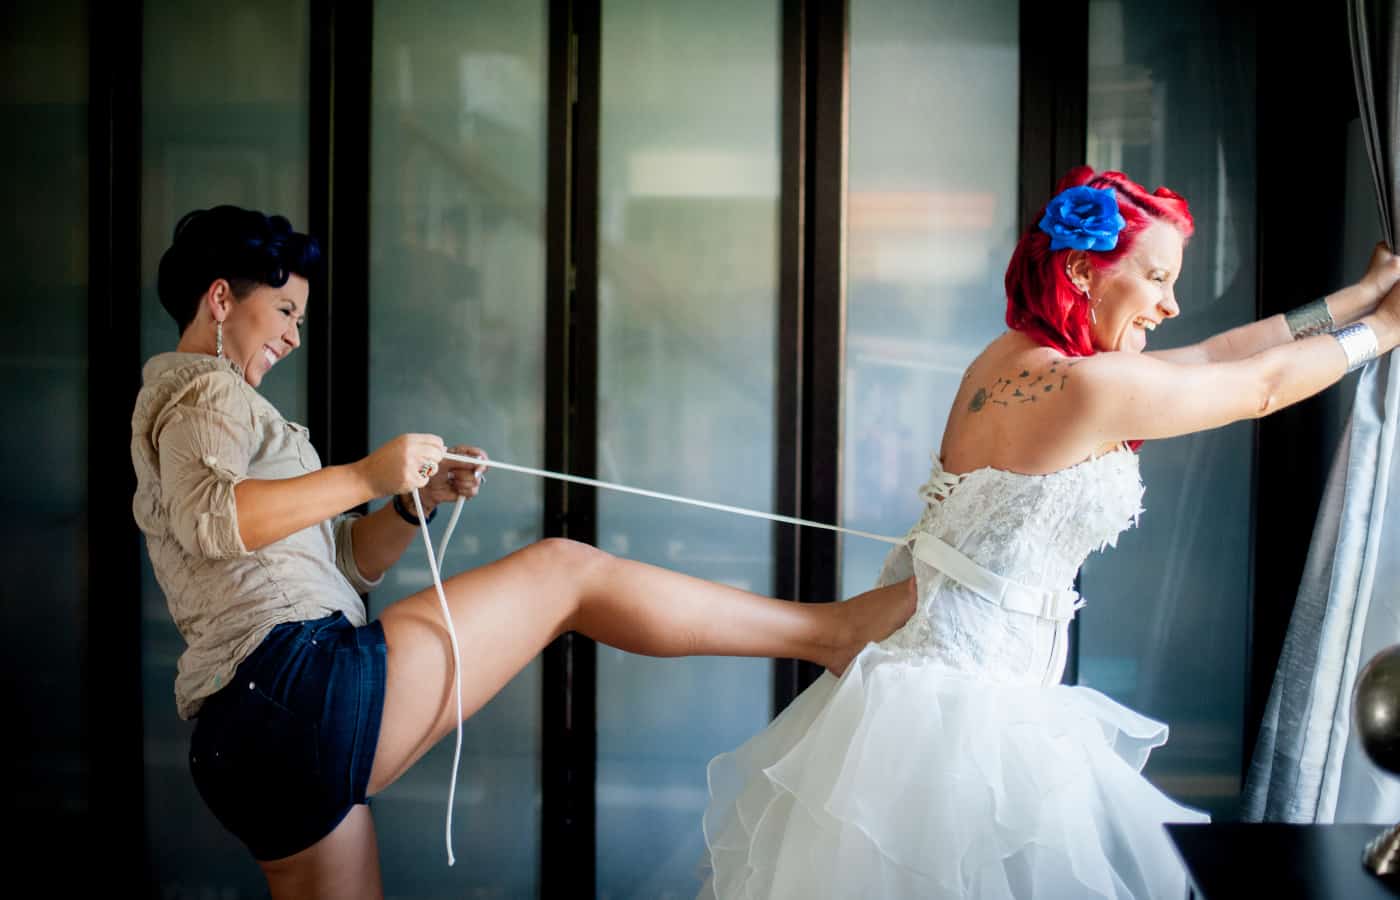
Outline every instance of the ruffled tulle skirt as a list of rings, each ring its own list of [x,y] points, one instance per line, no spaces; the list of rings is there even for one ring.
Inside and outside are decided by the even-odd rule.
[[[1208,816],[1170,800],[1139,774],[1151,749],[1164,743],[1168,729],[1085,687],[1002,685],[975,680],[928,660],[909,660],[871,644],[839,679],[827,673],[793,702],[769,727],[735,751],[716,757],[709,766],[710,803],[704,818],[708,873],[701,897],[736,898],[1156,898],[1178,900],[1185,895],[1185,875],[1163,828],[1165,822],[1203,822]]]

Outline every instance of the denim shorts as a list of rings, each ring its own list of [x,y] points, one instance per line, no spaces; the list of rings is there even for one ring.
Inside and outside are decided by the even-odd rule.
[[[355,805],[364,802],[379,732],[385,688],[386,645],[382,626],[376,621],[357,629],[339,612],[325,618],[277,625],[237,669],[233,680],[201,705],[192,737],[189,761],[195,783],[205,803],[224,826],[242,841],[257,860],[276,860],[306,849],[331,832]]]

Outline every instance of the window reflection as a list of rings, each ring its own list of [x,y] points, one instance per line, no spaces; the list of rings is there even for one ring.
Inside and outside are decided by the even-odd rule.
[[[6,298],[0,305],[0,415],[8,425],[0,438],[0,464],[7,474],[0,561],[7,578],[5,602],[0,603],[0,628],[10,637],[2,670],[15,737],[23,736],[23,748],[12,755],[6,807],[15,823],[45,844],[97,818],[89,816],[93,796],[89,742],[94,726],[84,712],[89,709],[88,584],[100,585],[100,573],[88,573],[89,196],[89,29],[87,5],[73,0],[9,3],[0,15],[0,56],[5,62],[5,78],[0,81],[0,117],[7,129],[0,151],[0,171],[5,171],[6,214],[0,227],[0,262],[6,274]]]
[[[448,442],[478,445],[494,458],[532,467],[543,466],[545,345],[546,4],[466,4],[416,0],[376,8],[374,19],[370,281],[370,440],[374,447],[404,432],[436,432]],[[540,782],[540,662],[534,661],[465,723],[453,818],[454,868],[444,865],[442,839],[455,738],[448,738],[374,801],[387,895],[529,897],[538,891]],[[499,470],[464,512],[444,558],[443,577],[499,559],[541,536],[543,482]],[[370,601],[372,612],[433,584],[424,548],[416,540]],[[445,527],[446,508],[435,526],[435,539]]]
[[[603,4],[600,184],[599,469],[603,479],[739,506],[771,510],[774,493],[780,81],[779,4],[731,0],[717,4],[629,2]],[[734,747],[769,721],[770,662],[748,659],[654,660],[598,648],[597,895],[601,897],[694,896],[703,844],[700,823],[706,801],[705,765],[712,756]],[[598,545],[611,552],[766,594],[772,592],[772,537],[769,523],[603,491],[598,498]]]
[[[851,4],[850,47],[850,145],[848,211],[848,299],[846,353],[843,518],[846,526],[888,535],[904,534],[923,510],[915,489],[925,480],[964,367],[1004,328],[1003,272],[1015,240],[1019,39],[1017,3],[899,1]],[[868,539],[843,538],[842,593],[849,596],[872,586],[888,547]]]
[[[1237,814],[1242,751],[1250,555],[1253,423],[1239,423],[1222,429],[1144,445],[1141,454],[1145,513],[1138,528],[1124,533],[1116,551],[1088,559],[1080,584],[1089,606],[1081,613],[1080,681],[1170,725],[1171,739],[1149,759],[1146,775],[1177,799],[1227,819]],[[1097,168],[1118,168],[1150,189],[1163,184],[1187,197],[1196,224],[1177,287],[1183,313],[1152,338],[1157,347],[1187,345],[1253,319],[1255,306],[1254,256],[1255,208],[1253,24],[1248,17],[1220,16],[1211,3],[1177,4],[1171,11],[1137,0],[1095,0],[1090,5],[1090,40],[1088,162]]]

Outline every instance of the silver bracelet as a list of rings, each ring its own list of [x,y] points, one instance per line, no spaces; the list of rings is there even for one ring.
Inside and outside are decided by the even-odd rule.
[[[1341,346],[1347,358],[1347,371],[1350,372],[1364,365],[1377,357],[1379,348],[1375,333],[1368,323],[1356,322],[1331,333]]]
[[[1304,304],[1285,313],[1286,321],[1293,339],[1297,341],[1307,337],[1330,332],[1336,323],[1327,306],[1325,298],[1320,298],[1314,301]]]

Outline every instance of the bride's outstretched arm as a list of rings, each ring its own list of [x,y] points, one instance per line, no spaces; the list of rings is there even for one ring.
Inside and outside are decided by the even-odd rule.
[[[1352,363],[1355,344],[1350,350],[1332,334],[1319,334],[1271,348],[1241,360],[1203,364],[1179,364],[1138,354],[1104,353],[1083,360],[1062,396],[1067,403],[1063,413],[1085,447],[1096,447],[1111,440],[1167,438],[1211,429],[1244,419],[1264,417],[1322,391],[1343,378]],[[1357,321],[1370,328],[1376,354],[1386,354],[1400,344],[1400,288],[1395,286],[1376,310]],[[1367,357],[1357,352],[1357,362]]]
[[[1220,333],[1198,343],[1183,347],[1146,353],[1149,357],[1177,364],[1200,364],[1242,360],[1295,339],[1284,314],[1277,314]],[[1390,253],[1384,244],[1376,244],[1366,272],[1358,282],[1327,295],[1323,300],[1337,329],[1372,313],[1379,301],[1400,278],[1400,256]]]

